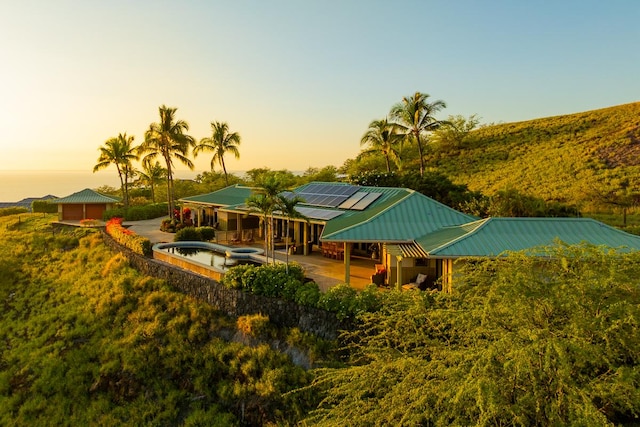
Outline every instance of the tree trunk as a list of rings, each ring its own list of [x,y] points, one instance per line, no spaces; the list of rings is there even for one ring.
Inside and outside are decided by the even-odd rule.
[[[415,133],[416,141],[419,153],[420,161],[420,174],[422,178],[424,175],[424,158],[423,153],[422,144],[420,140],[419,133]]]

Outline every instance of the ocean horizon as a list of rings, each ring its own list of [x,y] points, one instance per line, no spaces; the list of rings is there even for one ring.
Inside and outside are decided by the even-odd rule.
[[[116,171],[105,170],[94,173],[90,170],[0,170],[0,202],[14,203],[27,198],[37,198],[52,195],[58,197],[64,197],[87,188],[95,189],[105,185],[120,189],[120,182]],[[203,171],[187,171],[180,170],[176,172],[176,177],[182,179],[193,179]]]

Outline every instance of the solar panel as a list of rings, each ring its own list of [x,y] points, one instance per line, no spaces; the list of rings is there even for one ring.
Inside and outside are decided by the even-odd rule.
[[[342,209],[349,209],[369,193],[361,191],[354,194],[340,205],[338,207]]]
[[[307,207],[297,206],[296,210],[303,215],[311,219],[329,220],[341,215],[344,212],[333,210],[323,209]]]
[[[382,194],[383,193],[369,193],[354,205],[350,209],[357,210],[362,210],[366,209],[369,205],[379,198]]]

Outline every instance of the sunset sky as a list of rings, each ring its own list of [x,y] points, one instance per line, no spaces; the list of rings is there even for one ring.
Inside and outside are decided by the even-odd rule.
[[[382,1],[368,0],[180,1],[65,1],[1,0],[0,5],[0,170],[91,170],[98,157],[98,148],[109,138],[127,131],[139,144],[150,123],[157,121],[159,105],[178,107],[177,117],[190,123],[190,134],[198,140],[210,134],[210,121],[224,121],[242,136],[241,160],[227,159],[230,170],[244,170],[259,167],[297,171],[311,167],[340,166],[360,151],[359,141],[370,121],[384,117],[394,103],[418,90],[448,103],[441,116],[477,114],[483,123],[519,121],[596,109],[640,100],[640,0],[623,0]],[[198,156],[196,171],[209,169],[210,153]]]

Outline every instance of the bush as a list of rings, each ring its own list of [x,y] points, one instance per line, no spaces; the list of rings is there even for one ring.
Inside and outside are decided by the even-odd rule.
[[[304,274],[302,268],[296,264],[290,264],[287,269],[286,264],[268,265],[257,266],[256,265],[239,265],[228,270],[222,278],[221,283],[228,288],[244,290],[255,294],[264,296],[282,298],[295,301],[298,289],[303,287]],[[313,297],[309,297],[308,300],[313,302]]]
[[[31,205],[31,209],[33,213],[58,213],[58,205],[51,200],[34,200]]]
[[[103,215],[103,219],[107,221],[115,217],[123,218],[128,221],[135,221],[158,218],[167,215],[167,203],[160,203],[158,204],[153,204],[142,206],[133,206],[126,209],[122,207],[106,210]]]
[[[13,215],[15,214],[28,213],[28,209],[23,207],[9,207],[7,208],[0,208],[0,217],[5,216]]]
[[[214,239],[215,237],[215,230],[213,227],[203,226],[204,227],[199,227],[196,229],[200,232],[201,240],[206,241],[210,241]]]
[[[239,317],[237,320],[237,326],[238,330],[247,336],[262,339],[268,339],[272,338],[276,335],[274,326],[270,322],[269,317],[261,314],[254,314]]]
[[[325,294],[322,294],[318,302],[318,306],[328,311],[335,312],[340,320],[351,318],[352,319],[365,312],[376,312],[381,306],[380,293],[375,285],[371,284],[359,293],[349,285],[345,284],[341,284],[329,289]]]
[[[296,289],[294,300],[297,303],[301,305],[308,306],[317,307],[321,294],[318,284],[312,281],[304,283]]]
[[[122,226],[122,218],[111,218],[106,225],[106,232],[119,244],[126,247],[139,254],[146,256],[152,255],[152,246],[150,240],[131,231]]]
[[[174,239],[174,241],[201,241],[201,236],[197,229],[193,227],[185,227],[176,232]]]
[[[330,311],[335,312],[340,320],[349,318],[353,318],[358,311],[357,291],[348,284],[340,284],[331,288],[321,296],[318,304],[320,308]]]
[[[175,233],[176,230],[175,225],[176,224],[175,220],[169,219],[168,218],[163,220],[160,227],[160,230],[164,232]]]

